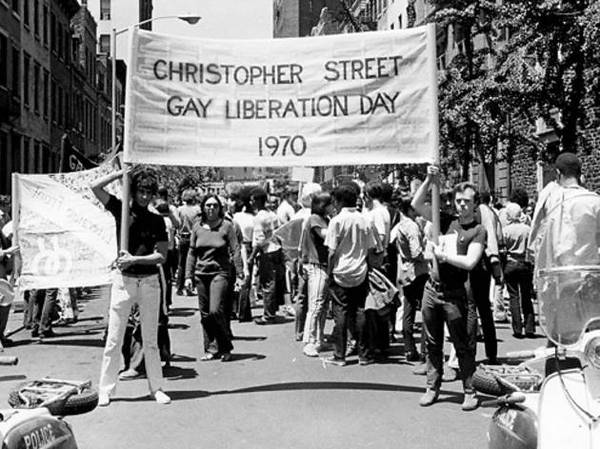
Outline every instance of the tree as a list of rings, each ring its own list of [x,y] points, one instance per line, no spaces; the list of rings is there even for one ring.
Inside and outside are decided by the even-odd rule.
[[[501,5],[491,1],[429,1],[435,10],[431,17],[441,30],[452,29],[457,42],[458,54],[440,76],[440,143],[442,159],[450,177],[466,179],[470,162],[475,158],[481,162],[489,175],[496,161],[506,160],[510,162],[516,148],[527,147],[536,159],[544,154],[544,147],[534,134],[536,120],[541,118],[556,132],[563,150],[572,152],[590,147],[586,131],[598,125],[594,110],[599,104],[600,65],[600,7],[597,2],[545,0],[504,0]]]

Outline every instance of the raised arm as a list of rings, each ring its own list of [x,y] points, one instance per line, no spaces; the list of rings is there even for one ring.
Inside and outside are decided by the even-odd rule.
[[[437,181],[439,174],[439,167],[430,164],[427,169],[427,176],[425,180],[418,189],[411,203],[411,205],[418,214],[430,221],[432,220],[431,206],[426,203],[427,194],[433,183]]]
[[[103,188],[105,187],[117,179],[123,176],[125,170],[119,170],[119,171],[111,173],[94,181],[94,182],[90,184],[90,188],[94,194],[102,204],[106,206],[109,200],[110,196],[108,192]]]

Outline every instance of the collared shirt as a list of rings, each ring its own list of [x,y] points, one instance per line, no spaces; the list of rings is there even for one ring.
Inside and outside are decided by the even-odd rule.
[[[368,251],[375,248],[379,253],[383,250],[375,233],[374,228],[366,216],[357,211],[356,208],[344,208],[330,221],[325,240],[325,245],[335,252],[334,264],[332,271],[334,281],[339,285],[346,288],[358,286],[366,279],[368,268],[367,261]]]
[[[543,259],[544,266],[558,264],[562,266],[571,265],[592,265],[600,263],[600,258],[598,252],[600,248],[600,196],[578,185],[568,186],[562,186],[556,183],[550,183],[540,194],[540,198],[536,207],[529,240],[529,248],[536,256],[536,265]],[[542,239],[546,236],[545,244],[541,245]]]
[[[390,240],[391,223],[390,214],[387,207],[374,199],[372,209],[365,211],[371,221],[381,239],[384,250],[388,247]]]
[[[414,278],[424,274],[427,274],[429,270],[427,261],[424,258],[424,236],[418,224],[413,220],[401,213],[399,222],[394,228],[391,234],[392,241],[394,241],[398,249],[399,257],[401,258],[402,268],[405,272],[414,272]]]
[[[506,248],[507,256],[519,260],[524,260],[528,243],[528,239],[531,227],[519,221],[517,222],[511,222],[506,224],[503,228],[503,232]]]

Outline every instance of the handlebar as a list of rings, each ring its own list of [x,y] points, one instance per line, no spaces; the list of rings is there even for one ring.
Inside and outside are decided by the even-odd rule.
[[[515,351],[507,352],[506,354],[506,358],[511,359],[521,359],[532,358],[536,356],[535,351],[536,350],[522,350],[520,351]]]
[[[526,396],[522,393],[516,392],[507,395],[501,396],[493,400],[487,401],[483,401],[482,404],[484,406],[490,405],[495,406],[508,406],[516,404],[525,402]]]
[[[14,356],[0,356],[0,365],[17,365],[18,363],[18,357]]]

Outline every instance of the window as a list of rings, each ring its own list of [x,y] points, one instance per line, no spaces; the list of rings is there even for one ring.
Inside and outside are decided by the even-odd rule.
[[[40,112],[40,73],[41,69],[39,64],[36,62],[34,65],[34,79],[33,77],[34,91],[33,93],[34,97],[34,111],[39,114]]]
[[[63,104],[63,88],[59,85],[57,89],[58,109],[58,114],[57,121],[59,126],[63,126],[64,111]]]
[[[69,27],[65,25],[64,30],[64,43],[63,56],[66,64],[70,63],[69,62],[69,48],[70,50],[69,43],[70,38]]]
[[[41,156],[41,143],[38,141],[34,141],[33,148],[33,156],[32,161],[33,169],[32,173],[36,173],[41,172],[40,162]]]
[[[43,98],[42,102],[43,108],[43,115],[46,120],[48,119],[48,110],[49,102],[48,104],[49,88],[49,73],[48,71],[44,69],[43,80],[43,85],[42,92]]]
[[[61,58],[63,57],[63,26],[61,23],[57,23],[57,27],[56,30],[57,34],[58,46],[57,53],[58,51],[58,57]]]
[[[101,53],[110,54],[110,35],[106,34],[101,34],[103,35],[100,35],[99,47],[99,52]]]
[[[34,35],[39,38],[40,31],[40,27],[39,16],[40,12],[39,7],[39,0],[34,0],[34,7],[33,12],[34,16],[33,17],[33,21]]]
[[[31,141],[29,137],[23,136],[23,148],[24,160],[26,164],[24,168],[24,172],[27,173],[31,173],[32,171],[31,163],[31,159],[29,156],[30,147],[30,143]]]
[[[111,20],[111,1],[109,0],[101,0],[100,3],[100,20]]]
[[[21,167],[22,155],[21,140],[21,136],[15,132],[11,132],[11,150],[13,156],[12,167],[12,172],[22,173]]]
[[[52,122],[56,123],[57,118],[56,115],[57,111],[56,94],[56,83],[54,79],[52,79],[51,82],[51,101],[50,105],[51,105],[50,115]]]
[[[19,85],[20,79],[20,52],[18,48],[13,47],[12,52],[12,93],[13,97],[20,99],[20,83]]]
[[[29,6],[30,0],[24,0],[23,3],[23,22],[26,28],[29,28],[30,22],[30,15]]]
[[[8,137],[6,133],[0,130],[0,193],[8,193],[10,186],[10,182],[11,178],[10,173],[9,159],[8,142]]]
[[[42,16],[43,24],[43,31],[42,29],[43,37],[43,43],[47,48],[48,42],[48,6],[44,4],[43,9],[43,18]]]
[[[50,41],[52,51],[56,51],[57,42],[56,39],[56,17],[52,12],[51,15],[51,20],[50,37],[51,43]]]
[[[69,119],[69,100],[68,90],[64,90],[64,115],[63,122],[66,129],[68,127]]]
[[[23,98],[24,104],[27,108],[29,105],[29,83],[30,61],[30,56],[24,52],[23,55]]]
[[[8,57],[8,40],[6,35],[0,34],[0,61],[7,61]],[[0,86],[7,87],[7,78],[8,64],[3,63],[0,69]]]

